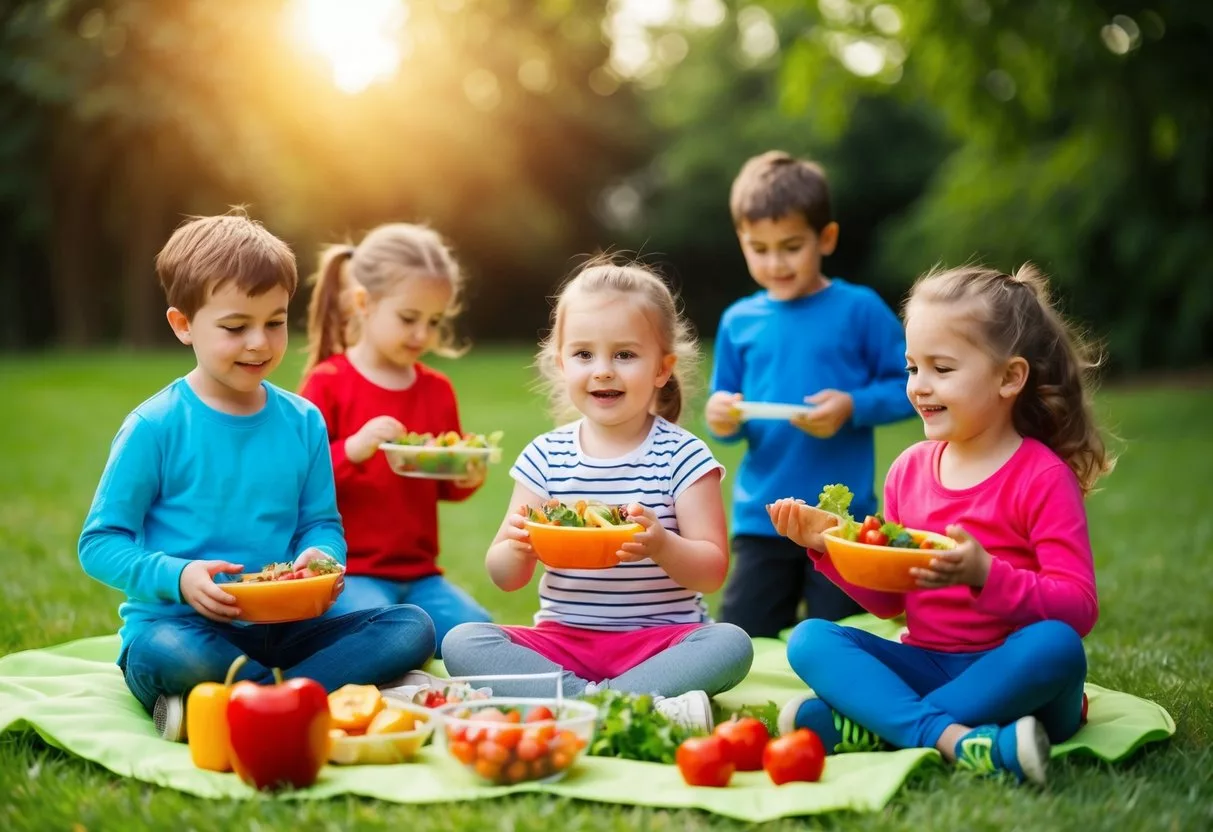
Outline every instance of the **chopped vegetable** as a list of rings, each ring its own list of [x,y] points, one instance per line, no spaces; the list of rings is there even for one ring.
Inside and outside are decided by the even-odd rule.
[[[594,738],[588,751],[589,755],[673,764],[678,746],[693,735],[691,729],[674,722],[654,708],[652,696],[637,695],[609,689],[596,692],[583,698],[599,707],[599,715]]]
[[[531,522],[577,528],[587,527],[603,527],[627,525],[633,521],[628,520],[626,506],[618,505],[609,505],[594,501],[581,500],[571,506],[556,499],[550,499],[539,508],[527,505],[521,506],[519,511]]]

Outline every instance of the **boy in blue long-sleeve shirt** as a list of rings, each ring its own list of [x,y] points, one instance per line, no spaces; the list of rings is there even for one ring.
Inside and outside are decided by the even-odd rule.
[[[846,483],[855,495],[852,512],[860,517],[876,511],[874,427],[914,415],[905,391],[904,334],[897,317],[872,289],[821,275],[821,261],[837,244],[839,225],[832,219],[828,182],[818,165],[773,150],[747,161],[732,186],[730,209],[750,274],[763,290],[733,303],[724,313],[717,331],[710,397],[705,411],[709,429],[719,441],[748,443],[734,486],[733,541],[734,568],[724,592],[722,618],[756,636],[774,637],[797,621],[801,599],[807,603],[807,616],[835,620],[863,610],[813,568],[803,549],[776,534],[764,506],[787,495],[816,495],[826,483]],[[809,404],[812,410],[790,420],[741,420],[737,401]]]
[[[238,677],[268,683],[276,666],[287,676],[314,678],[330,691],[346,683],[382,684],[427,662],[435,649],[432,623],[420,608],[405,605],[288,623],[252,625],[239,622],[236,601],[214,578],[220,574],[257,571],[270,562],[292,561],[296,569],[319,557],[345,562],[346,545],[336,503],[327,432],[321,414],[311,403],[264,380],[281,361],[287,344],[287,305],[297,286],[296,260],[287,245],[240,213],[192,220],[177,229],[157,258],[157,270],[169,304],[167,319],[178,339],[194,349],[198,366],[135,408],[118,431],[79,542],[79,556],[86,574],[123,592],[120,664],[130,691],[152,715],[162,736],[175,741],[184,738],[184,697],[198,682],[222,680],[230,663],[242,653],[250,657]]]

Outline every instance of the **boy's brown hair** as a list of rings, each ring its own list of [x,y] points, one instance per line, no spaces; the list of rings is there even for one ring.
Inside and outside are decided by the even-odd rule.
[[[225,215],[190,218],[176,229],[156,257],[155,266],[169,306],[178,309],[188,318],[192,318],[214,292],[231,281],[248,296],[259,296],[280,285],[293,297],[298,281],[295,257],[289,246],[239,208]]]
[[[730,208],[735,228],[746,222],[753,222],[765,219],[778,219],[789,214],[801,213],[807,224],[819,234],[833,221],[829,188],[824,170],[817,164],[796,158],[783,151],[769,151],[747,160],[732,185],[730,196]]]

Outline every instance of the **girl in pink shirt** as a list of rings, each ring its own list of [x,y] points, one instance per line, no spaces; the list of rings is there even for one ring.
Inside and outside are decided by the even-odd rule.
[[[788,497],[768,509],[778,532],[806,547],[817,568],[871,612],[886,619],[905,612],[908,628],[900,644],[824,620],[808,619],[797,627],[787,645],[790,664],[813,691],[787,704],[780,715],[781,732],[808,726],[834,751],[873,750],[887,743],[897,747],[936,747],[946,759],[981,773],[1006,772],[1043,784],[1051,743],[1067,740],[1078,729],[1084,707],[1085,654],[1081,642],[1098,618],[1098,601],[1083,498],[1114,464],[1094,422],[1086,376],[1094,364],[1084,343],[1051,306],[1045,279],[1029,265],[1010,275],[976,266],[932,273],[917,281],[903,310],[907,340],[907,394],[923,420],[927,440],[909,448],[893,463],[885,482],[885,519],[908,527],[949,534],[958,546],[938,554],[927,569],[913,570],[920,590],[903,594],[866,590],[843,581],[826,555],[809,506]]]

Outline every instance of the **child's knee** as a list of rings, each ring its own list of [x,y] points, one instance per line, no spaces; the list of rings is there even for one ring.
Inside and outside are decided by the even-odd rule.
[[[787,654],[790,662],[799,675],[803,669],[811,669],[828,645],[842,633],[842,627],[826,619],[812,618],[803,621],[795,627],[788,640]]]
[[[451,661],[459,661],[468,651],[498,642],[507,637],[499,626],[484,622],[466,622],[455,626],[446,633],[440,646],[442,654],[449,667]]]
[[[1043,670],[1047,669],[1070,680],[1080,681],[1086,677],[1087,661],[1081,636],[1069,625],[1061,621],[1047,620],[1030,625],[1026,630],[1030,630],[1032,639],[1031,662]]]
[[[383,608],[376,619],[389,622],[405,641],[420,647],[427,647],[431,655],[436,647],[436,636],[434,623],[428,614],[417,605],[403,604]]]

